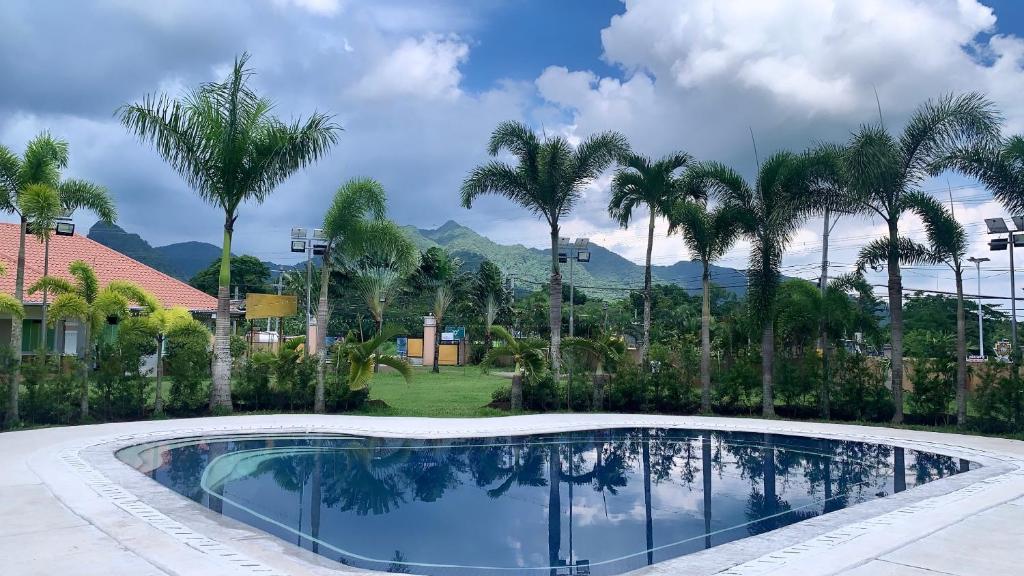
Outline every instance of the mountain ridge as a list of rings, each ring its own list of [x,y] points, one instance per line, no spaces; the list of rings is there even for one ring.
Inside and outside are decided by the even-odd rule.
[[[453,220],[449,220],[436,229],[423,229],[408,225],[401,228],[420,251],[434,247],[443,247],[462,260],[468,269],[475,270],[483,259],[490,259],[506,274],[514,275],[518,287],[536,289],[546,284],[550,274],[550,249],[539,249],[517,244],[510,245],[500,244]],[[207,242],[187,241],[154,247],[138,234],[128,232],[116,225],[98,222],[89,230],[88,237],[169,275],[187,281],[221,255],[220,248]],[[576,263],[571,270],[576,286],[592,295],[605,298],[622,298],[628,291],[640,288],[643,282],[643,266],[636,264],[617,253],[598,244],[590,242],[591,261],[587,263]],[[701,292],[701,262],[682,260],[670,265],[651,266],[653,282],[680,285],[692,293]],[[737,295],[744,295],[746,288],[745,272],[727,267],[711,266],[711,272],[714,283]],[[563,281],[568,283],[570,271],[563,268]],[[276,268],[277,264],[267,262],[268,266]]]

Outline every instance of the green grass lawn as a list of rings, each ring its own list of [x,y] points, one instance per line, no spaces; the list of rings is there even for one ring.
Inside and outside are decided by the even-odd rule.
[[[376,375],[371,382],[371,400],[382,400],[391,408],[368,408],[365,413],[375,415],[447,417],[473,417],[502,415],[507,413],[497,410],[483,407],[491,402],[493,390],[510,383],[509,379],[493,374],[482,374],[477,366],[461,367],[441,367],[441,374],[433,374],[429,368],[414,368],[413,380],[407,384],[398,373],[384,372]]]

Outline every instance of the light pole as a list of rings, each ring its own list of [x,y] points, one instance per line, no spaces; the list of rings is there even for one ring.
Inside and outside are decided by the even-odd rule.
[[[991,261],[989,257],[969,257],[968,260],[976,265],[977,273],[977,312],[979,332],[979,356],[984,357],[983,320],[983,316],[981,296],[981,286],[980,267],[983,262]]]
[[[570,303],[569,336],[574,337],[574,266],[575,262],[585,263],[590,261],[589,239],[584,237],[572,241],[567,237],[560,237],[558,259],[560,263],[570,262]],[[568,374],[569,380],[567,384],[567,410],[571,410],[571,385],[573,374],[573,366],[570,361]]]
[[[47,322],[48,320],[48,290],[44,286],[42,296],[41,322],[42,332],[42,345],[44,361],[49,350]],[[74,236],[75,224],[68,215],[56,218],[52,231],[59,236]],[[44,241],[44,256],[43,277],[48,276],[49,256],[50,239],[48,234]]]
[[[1015,270],[1014,263],[1014,246],[1024,247],[1024,234],[1016,234],[1024,230],[1024,217],[1014,215],[1012,219],[1014,230],[1009,229],[1003,218],[989,218],[985,219],[989,234],[1006,234],[1007,238],[995,238],[989,241],[990,250],[999,251],[1009,249],[1010,276],[1011,290],[1011,328],[1012,356],[1016,357],[1018,353],[1018,342],[1016,308]]]
[[[306,228],[294,227],[291,230],[291,253],[306,253],[306,304],[305,308],[306,318],[306,341],[303,347],[303,355],[308,359],[311,340],[310,335],[312,322],[311,305],[311,261],[313,255],[324,255],[326,247],[325,237],[321,228],[313,229],[311,237]]]

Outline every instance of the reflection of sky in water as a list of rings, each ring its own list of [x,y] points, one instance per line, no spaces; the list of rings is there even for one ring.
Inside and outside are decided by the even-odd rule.
[[[966,464],[948,457],[868,444],[737,433],[713,433],[705,439],[699,431],[624,429],[509,438],[423,441],[310,437],[246,437],[151,447],[136,452],[155,480],[205,505],[336,560],[367,568],[428,574],[515,573],[517,568],[533,568],[532,574],[550,574],[549,566],[590,562],[592,574],[615,574],[768,530],[955,473]],[[903,460],[902,475],[892,474],[897,461]],[[449,565],[506,569],[460,569]]]

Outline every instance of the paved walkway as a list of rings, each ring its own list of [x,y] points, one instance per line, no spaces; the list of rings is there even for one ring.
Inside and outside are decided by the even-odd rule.
[[[112,450],[148,438],[232,431],[310,430],[425,437],[485,435],[641,425],[738,430],[890,442],[983,461],[984,468],[778,530],[638,570],[641,574],[773,574],[868,576],[1007,575],[1024,573],[1024,443],[1009,440],[854,426],[722,418],[562,414],[484,419],[429,419],[294,415],[215,418],[128,423],[48,429],[0,434],[0,575],[225,575],[240,574],[319,575],[352,573],[282,541],[199,508],[116,461]]]

